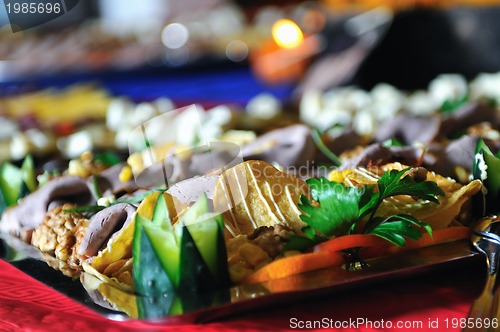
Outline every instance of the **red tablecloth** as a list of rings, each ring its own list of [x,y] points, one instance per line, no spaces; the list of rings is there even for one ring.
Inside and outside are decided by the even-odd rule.
[[[356,289],[337,292],[306,300],[298,300],[288,304],[243,314],[208,323],[195,325],[185,324],[170,326],[149,324],[138,320],[122,322],[108,320],[21,272],[9,264],[0,260],[0,331],[157,331],[170,330],[181,331],[274,330],[295,330],[311,321],[322,321],[324,327],[334,326],[343,323],[346,328],[338,330],[347,331],[458,331],[462,330],[454,325],[466,317],[473,300],[479,293],[483,285],[485,275],[483,262],[476,260],[465,262],[464,266],[453,266],[448,268],[370,285],[363,285]],[[348,325],[362,319],[368,323],[362,326]],[[401,324],[414,327],[398,328]]]

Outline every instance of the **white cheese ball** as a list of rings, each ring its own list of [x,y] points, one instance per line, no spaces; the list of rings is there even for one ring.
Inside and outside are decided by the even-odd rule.
[[[425,91],[416,91],[408,97],[407,102],[405,106],[405,110],[409,113],[416,115],[423,116],[431,115],[437,111],[441,105],[439,102],[438,102]]]
[[[468,91],[468,85],[466,80],[463,76],[456,74],[443,74],[438,76],[430,82],[428,90],[431,96],[435,101],[441,105],[446,101],[450,101],[457,100],[467,95]]]
[[[482,73],[477,76],[470,84],[470,95],[472,99],[492,99],[499,103],[500,103],[500,72],[496,73]]]
[[[372,100],[373,100],[372,104],[369,106],[374,115],[376,119],[379,123],[390,120],[397,113],[402,109],[404,104],[406,101],[406,96],[400,91],[393,86],[385,83],[380,83],[374,87],[371,91]]]
[[[281,101],[270,93],[261,93],[254,97],[247,103],[246,108],[246,112],[250,115],[254,116],[258,118],[267,119],[271,119],[279,115],[282,111],[282,105]]]
[[[311,90],[304,92],[300,101],[299,108],[299,113],[301,121],[313,127],[318,127],[319,122],[318,119],[319,115],[321,114],[323,109],[322,96],[321,92],[316,90]]]

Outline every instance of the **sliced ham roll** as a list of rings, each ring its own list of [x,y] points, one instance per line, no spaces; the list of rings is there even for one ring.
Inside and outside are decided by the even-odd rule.
[[[99,250],[103,249],[106,245],[109,242],[126,226],[133,220],[136,209],[136,207],[130,204],[124,203],[120,203],[106,208],[100,211],[90,218],[90,222],[82,241],[78,249],[78,254],[86,258],[92,257],[98,254]]]
[[[82,206],[96,204],[93,196],[85,179],[77,176],[62,176],[52,180],[21,200],[19,204],[6,210],[2,216],[0,223],[0,231],[22,237],[30,238],[31,231],[41,224],[47,212],[54,207],[68,203],[72,203]]]

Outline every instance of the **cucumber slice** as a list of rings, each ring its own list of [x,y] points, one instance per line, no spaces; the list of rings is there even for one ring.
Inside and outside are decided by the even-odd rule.
[[[135,291],[140,295],[145,296],[156,296],[164,294],[173,293],[174,287],[162,265],[154,247],[154,242],[150,239],[146,230],[150,222],[136,213],[134,233],[134,238],[132,246],[133,260],[133,275]]]
[[[178,236],[170,229],[166,227],[160,227],[148,221],[149,225],[145,226],[145,231],[152,244],[152,250],[154,250],[163,268],[171,281],[174,287],[179,286],[179,270],[180,252]]]
[[[186,226],[201,256],[208,267],[212,276],[217,279],[217,264],[218,256],[217,243],[219,228],[215,217],[213,217],[208,219],[200,221],[192,225]]]
[[[139,294],[137,302],[140,314],[144,317],[155,317],[173,312],[179,312],[201,308],[213,303],[215,299],[213,290],[229,285],[229,276],[227,266],[227,257],[224,238],[224,226],[222,217],[209,212],[209,206],[207,196],[202,196],[186,213],[180,222],[172,226],[169,216],[167,203],[164,195],[159,195],[155,203],[151,221],[136,213],[133,246],[134,281],[137,293]],[[158,294],[169,298],[157,302]],[[166,301],[163,306],[159,306],[161,301]]]
[[[207,196],[204,194],[199,197],[199,199],[187,210],[182,219],[182,223],[185,225],[191,225],[199,222],[199,218],[203,215],[210,212],[209,209],[209,205]]]
[[[218,235],[216,245],[217,254],[216,269],[216,277],[218,288],[228,287],[231,283],[229,273],[227,261],[228,262],[226,245],[224,236],[224,232],[225,228],[224,221],[221,214],[216,217],[216,221],[218,226]]]
[[[150,238],[150,234],[157,234],[156,226],[149,221],[138,214],[136,214],[135,222],[134,237],[132,248],[133,256],[133,275],[135,291],[137,292],[136,300],[139,318],[161,318],[169,315],[176,298],[175,287],[162,263],[161,259],[164,255],[159,256],[154,243],[155,241]]]
[[[164,194],[160,194],[157,199],[153,212],[152,219],[153,224],[160,226],[163,225],[171,229],[171,222],[167,205]]]
[[[22,181],[18,197],[18,200],[23,198],[30,194],[31,192],[27,185],[24,181]]]
[[[36,190],[37,186],[37,182],[35,172],[34,162],[32,156],[28,155],[24,160],[21,166],[22,178],[22,179],[26,186],[29,190],[29,192],[32,192]]]
[[[3,213],[7,208],[8,206],[5,198],[3,194],[3,192],[0,186],[0,217],[1,217]]]
[[[228,285],[229,281],[229,277],[227,265],[227,256],[224,238],[224,228],[222,216],[214,214],[203,214],[197,223],[186,226],[190,233],[195,243],[197,248],[208,267],[215,282],[214,286],[218,288]]]
[[[163,318],[170,315],[174,302],[176,297],[174,293],[163,296],[136,296],[136,300],[138,313],[139,318],[143,319],[146,318]]]
[[[214,302],[214,298],[215,296],[214,292],[204,292],[195,294],[189,293],[183,293],[180,298],[181,298],[182,309],[186,312],[189,312],[197,310],[204,309],[211,306]]]
[[[213,277],[207,265],[201,255],[187,227],[183,227],[182,232],[182,236],[180,244],[180,261],[179,292],[182,294],[199,293],[208,291],[213,289],[216,282]]]
[[[7,162],[2,164],[0,168],[0,191],[1,189],[8,207],[9,206],[16,204],[18,200],[21,187],[22,183],[22,173],[20,169],[12,164]]]
[[[214,213],[210,213],[208,199],[204,193],[198,200],[186,213],[181,222],[186,226],[195,243],[197,248],[208,267],[214,280],[214,288],[219,288],[229,284],[229,276],[227,266],[227,256],[224,238],[224,226],[222,216]]]

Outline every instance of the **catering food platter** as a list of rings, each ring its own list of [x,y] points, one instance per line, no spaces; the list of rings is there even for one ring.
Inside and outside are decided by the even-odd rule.
[[[471,250],[468,239],[453,242],[397,255],[388,259],[374,259],[370,261],[371,268],[353,272],[335,269],[324,269],[307,273],[299,276],[285,278],[264,283],[232,287],[218,293],[225,293],[219,303],[199,307],[195,310],[148,321],[161,324],[188,323],[199,323],[213,321],[229,316],[270,307],[274,307],[295,300],[305,300],[355,288],[361,289],[370,285],[387,282],[421,274],[428,274],[439,273],[448,268],[467,264],[481,259],[480,255]],[[131,319],[127,314],[112,307],[101,298],[97,298],[79,282],[66,277],[50,267],[39,258],[28,258],[22,248],[15,249],[9,245],[15,246],[12,238],[8,240],[4,238],[1,244],[9,250],[2,255],[2,259],[9,261],[13,266],[39,281],[106,318],[121,321]],[[11,256],[16,250],[21,254],[16,257]],[[88,274],[85,278],[94,278]]]
[[[164,322],[211,320],[248,310],[371,283],[462,263],[479,258],[470,247],[471,223],[494,210],[500,186],[496,176],[500,162],[498,154],[498,95],[483,87],[498,79],[499,74],[482,76],[470,84],[458,75],[444,75],[431,82],[428,93],[408,95],[384,84],[369,92],[353,88],[304,95],[297,115],[289,116],[274,99],[271,107],[253,106],[242,112],[224,104],[207,110],[197,105],[165,110],[165,100],[135,105],[119,99],[108,105],[104,128],[114,145],[105,155],[88,145],[80,152],[77,138],[62,151],[66,163],[58,169],[39,164],[28,153],[16,162],[4,162],[0,170],[2,202],[1,236],[3,244],[2,258],[28,274],[110,318],[150,320]],[[138,120],[130,109],[141,110]],[[46,278],[55,272],[62,278]]]

